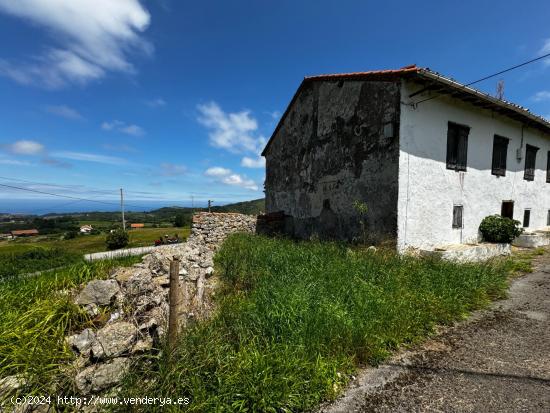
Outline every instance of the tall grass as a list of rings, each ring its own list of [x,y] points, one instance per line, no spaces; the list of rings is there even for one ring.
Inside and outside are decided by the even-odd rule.
[[[118,265],[129,265],[136,262],[136,258],[130,259],[126,258],[121,260],[103,261],[91,264],[80,263],[67,268],[43,273],[35,277],[13,277],[0,284],[0,378],[11,375],[18,375],[23,377],[27,384],[21,391],[25,394],[47,395],[54,391],[58,392],[68,384],[61,370],[74,356],[64,342],[64,337],[71,332],[79,330],[89,325],[90,321],[84,312],[77,306],[73,304],[70,294],[72,289],[92,279],[106,278],[111,268]]]
[[[35,247],[35,248],[25,251],[13,253],[0,253],[0,280],[21,275],[54,268],[72,264],[82,260],[82,254],[72,253],[59,248],[48,249],[46,248]]]
[[[502,264],[455,264],[433,259],[418,259],[357,251],[340,244],[313,242],[299,243],[250,235],[234,235],[227,239],[216,258],[216,270],[224,282],[218,297],[218,311],[211,320],[188,329],[182,337],[176,352],[170,357],[163,351],[158,358],[148,358],[128,377],[124,395],[169,397],[191,397],[190,411],[288,412],[306,410],[338,394],[356,367],[363,363],[378,364],[401,344],[414,342],[430,334],[437,323],[447,324],[464,317],[472,310],[484,306],[492,299],[502,296],[506,286],[506,270]]]

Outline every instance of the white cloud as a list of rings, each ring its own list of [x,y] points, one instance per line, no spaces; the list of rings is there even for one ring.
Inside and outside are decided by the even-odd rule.
[[[540,91],[533,95],[531,99],[536,102],[546,101],[550,100],[550,91]]]
[[[249,179],[247,179],[238,174],[232,174],[222,178],[221,182],[226,183],[224,184],[239,186],[248,189],[256,191],[258,190],[258,186],[257,185],[253,180]]]
[[[64,105],[51,105],[44,108],[46,112],[68,119],[75,120],[82,120],[83,116],[76,110],[68,106]]]
[[[544,44],[543,45],[539,51],[538,55],[545,55],[550,53],[550,38],[548,38],[544,40]],[[548,58],[543,60],[543,64],[546,66],[550,66],[550,58],[549,60]]]
[[[265,167],[265,158],[261,156],[256,157],[258,158],[243,157],[241,161],[241,166],[249,168],[261,168]]]
[[[22,84],[38,84],[51,88],[57,88],[70,83],[83,84],[102,77],[109,71],[117,71],[130,73],[134,71],[134,67],[128,60],[128,55],[131,50],[137,50],[147,53],[151,52],[152,46],[140,36],[150,24],[150,14],[138,0],[0,0],[0,11],[26,20],[33,24],[46,28],[52,35],[55,46],[45,46],[46,52],[25,62],[17,62],[0,60],[0,73]]]
[[[164,176],[179,176],[183,175],[187,173],[187,168],[183,165],[174,164],[170,163],[161,163],[160,165],[162,172],[161,174]]]
[[[237,186],[241,187],[255,191],[258,191],[258,185],[252,180],[246,177],[233,172],[229,169],[221,167],[213,167],[206,170],[204,174],[207,176],[215,178],[217,182],[220,182],[227,185]]]
[[[221,167],[212,167],[208,169],[203,173],[207,176],[213,177],[217,177],[224,176],[231,174],[231,170]]]
[[[276,110],[272,112],[269,112],[269,115],[273,118],[271,119],[278,120],[281,116],[281,112],[277,110]]]
[[[34,166],[34,165],[27,161],[15,160],[17,159],[3,158],[4,157],[0,158],[0,164],[4,165],[17,166]]]
[[[117,157],[96,154],[76,152],[66,151],[61,151],[50,154],[52,157],[57,158],[68,159],[77,161],[81,161],[98,163],[116,165],[126,164],[127,162],[125,159]]]
[[[108,131],[114,130],[130,135],[139,137],[145,135],[145,130],[141,127],[137,125],[133,124],[127,124],[124,122],[117,120],[109,122],[104,122],[101,124],[101,128]]]
[[[249,111],[244,111],[233,113],[225,113],[216,102],[211,102],[203,105],[198,105],[198,110],[200,114],[198,121],[210,130],[209,137],[211,145],[222,148],[234,153],[251,152],[258,153],[265,142],[265,138],[253,136],[258,129],[258,124],[255,118],[251,116]]]
[[[164,99],[160,98],[158,98],[154,99],[145,101],[145,104],[150,107],[154,108],[161,107],[166,105],[166,101]]]
[[[120,131],[127,134],[135,136],[143,136],[145,133],[144,129],[134,124],[131,124],[120,128]]]
[[[14,144],[7,145],[7,149],[11,152],[15,154],[26,155],[36,155],[44,152],[44,145],[38,142],[30,140],[20,140],[13,143]]]

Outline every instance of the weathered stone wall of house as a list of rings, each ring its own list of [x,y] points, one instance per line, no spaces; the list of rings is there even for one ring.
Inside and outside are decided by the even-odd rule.
[[[77,358],[67,371],[73,378],[77,389],[83,394],[100,393],[117,385],[129,368],[134,357],[158,347],[159,341],[166,333],[169,305],[169,274],[170,262],[174,257],[180,260],[180,284],[183,295],[178,312],[181,328],[199,319],[204,319],[212,313],[213,305],[211,298],[217,277],[213,276],[213,258],[216,251],[229,234],[237,232],[256,232],[256,217],[231,213],[199,213],[194,216],[191,234],[185,243],[159,247],[152,253],[145,256],[141,262],[131,267],[115,269],[108,280],[93,280],[76,293],[75,302],[92,316],[98,328],[90,328],[66,338]]]
[[[395,239],[397,227],[400,97],[400,84],[395,82],[373,81],[314,81],[305,84],[288,113],[266,152],[266,208],[268,213],[282,211],[290,217],[285,225],[287,231],[298,237],[307,238],[317,235],[322,238],[352,239],[361,236],[360,216],[353,206],[355,201],[364,202],[368,207],[366,218],[368,236],[374,241]]]

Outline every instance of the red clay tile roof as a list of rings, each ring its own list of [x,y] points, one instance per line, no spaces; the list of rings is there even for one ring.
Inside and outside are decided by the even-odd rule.
[[[34,235],[39,234],[39,231],[36,229],[29,229],[27,230],[15,230],[11,231],[11,234],[14,235]]]
[[[418,73],[422,69],[414,65],[410,65],[404,67],[400,69],[382,70],[378,70],[362,72],[357,72],[334,74],[328,74],[312,76],[305,77],[304,80],[327,80],[350,79],[365,78],[388,77],[401,77],[408,74],[414,74]]]
[[[131,226],[131,228],[143,228],[144,226],[144,224],[142,223],[133,223],[129,226]]]
[[[293,97],[262,152],[263,157],[268,148],[284,121],[304,85],[312,81],[365,80],[397,81],[402,78],[413,78],[426,85],[422,92],[431,90],[441,94],[446,94],[473,104],[479,107],[490,109],[496,112],[537,128],[550,135],[550,122],[546,119],[532,113],[526,108],[508,101],[496,98],[488,94],[444,76],[427,68],[422,68],[415,65],[409,65],[400,69],[390,70],[379,70],[360,72],[321,75],[305,77]],[[410,104],[416,103],[412,100]],[[422,101],[423,97],[417,100]]]

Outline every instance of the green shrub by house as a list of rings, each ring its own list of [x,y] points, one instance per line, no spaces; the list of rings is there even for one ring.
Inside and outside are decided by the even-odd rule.
[[[481,223],[479,229],[485,241],[499,243],[509,243],[523,232],[523,229],[519,227],[520,223],[519,221],[497,215],[492,215],[484,218]]]
[[[506,285],[505,266],[486,264],[457,264],[434,259],[421,259],[349,249],[347,245],[318,242],[299,242],[240,234],[228,237],[215,258],[216,270],[222,281],[217,297],[218,310],[210,320],[187,328],[175,353],[170,357],[164,352],[157,356],[146,356],[129,377],[121,396],[190,397],[191,403],[184,411],[201,412],[293,412],[311,409],[321,401],[334,398],[342,389],[357,366],[363,363],[377,364],[402,344],[412,343],[432,333],[437,323],[447,324],[462,318],[471,311],[502,295]],[[147,406],[147,411],[179,411],[166,406]]]

